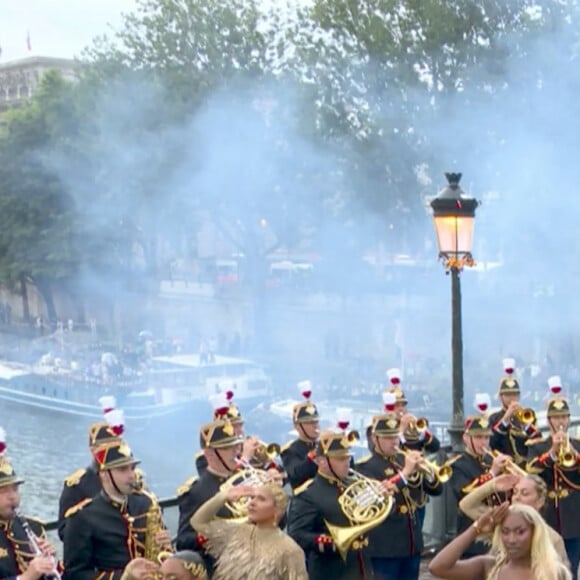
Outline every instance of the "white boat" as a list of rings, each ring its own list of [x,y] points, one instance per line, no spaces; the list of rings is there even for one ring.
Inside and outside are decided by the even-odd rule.
[[[102,418],[102,410],[98,402],[102,395],[114,395],[127,420],[142,419],[168,415],[194,407],[208,415],[204,403],[208,403],[210,395],[219,390],[233,390],[237,404],[241,406],[262,402],[271,393],[271,382],[263,368],[250,360],[227,357],[215,356],[210,363],[201,364],[199,355],[194,354],[152,358],[150,367],[146,372],[126,374],[120,377],[97,376],[71,368],[50,364],[29,365],[7,361],[0,361],[0,399],[33,408],[95,418]]]

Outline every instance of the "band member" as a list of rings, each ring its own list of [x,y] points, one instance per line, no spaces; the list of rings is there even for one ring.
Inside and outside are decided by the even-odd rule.
[[[511,578],[526,579],[570,580],[570,573],[559,559],[548,537],[548,527],[538,512],[529,506],[519,504],[510,506],[507,502],[480,516],[478,520],[441,550],[430,563],[429,571],[438,578],[458,580],[472,580],[479,577],[494,580]],[[459,561],[466,547],[473,543],[475,537],[484,533],[493,535],[493,545],[490,553]]]
[[[179,519],[179,525],[176,545],[178,550],[203,550],[206,540],[195,532],[190,523],[191,518],[206,501],[218,493],[222,484],[226,482],[239,467],[238,454],[243,439],[236,434],[233,425],[228,421],[218,420],[201,427],[200,432],[200,443],[208,464],[207,468],[200,477],[188,480],[178,491]],[[219,518],[230,519],[236,516],[229,508],[225,507],[218,514]],[[213,569],[213,560],[206,556],[206,563],[211,573]]]
[[[181,551],[172,554],[165,558],[161,564],[142,558],[138,558],[130,562],[123,573],[121,580],[150,580],[154,578],[162,578],[170,580],[207,580],[207,573],[203,559],[199,553],[191,551]]]
[[[396,398],[394,408],[394,413],[400,421],[400,445],[402,449],[409,450],[418,450],[427,453],[435,453],[439,451],[440,447],[440,441],[430,431],[426,422],[425,425],[419,428],[417,418],[412,414],[408,412],[408,401],[404,393],[401,388],[401,371],[397,368],[392,368],[386,371],[392,387],[385,392],[383,396],[383,400],[386,406],[388,399],[391,406],[390,395],[394,395]]]
[[[528,453],[528,442],[538,437],[540,432],[536,425],[536,417],[532,412],[529,418],[522,415],[522,408],[520,404],[520,386],[514,375],[515,365],[514,359],[509,358],[503,360],[506,376],[501,379],[499,387],[499,398],[503,409],[490,415],[489,419],[492,426],[492,433],[490,441],[491,448],[511,457],[520,466],[525,466]]]
[[[244,438],[244,420],[238,408],[233,401],[233,391],[225,391],[216,394],[210,398],[214,411],[213,420],[228,420],[234,428],[235,435],[239,436],[240,438]],[[255,437],[248,437],[244,442],[242,452],[242,456],[249,461],[253,458],[256,450],[259,446],[259,440]],[[202,449],[196,454],[195,459],[196,469],[199,477],[207,468],[207,461]]]
[[[547,403],[547,417],[550,434],[547,439],[530,446],[528,469],[531,473],[537,474],[546,482],[548,489],[548,502],[544,513],[547,523],[563,537],[571,568],[573,578],[577,578],[578,565],[580,564],[580,501],[580,460],[578,453],[580,441],[569,437],[570,410],[567,401],[560,397],[553,397]],[[550,382],[560,382],[558,377],[551,377]]]
[[[489,445],[491,433],[490,424],[488,418],[484,416],[471,416],[466,419],[463,436],[465,451],[459,456],[454,458],[452,475],[450,481],[451,489],[458,504],[470,492],[501,473],[505,468],[510,459],[507,455],[499,454],[492,459],[489,453]],[[465,552],[466,557],[487,553],[489,546],[478,539]],[[457,526],[457,533],[461,534],[473,523],[467,515],[460,511],[458,515]],[[503,498],[499,496],[492,498],[494,502],[499,503]]]
[[[547,487],[545,482],[537,475],[528,474],[524,476],[510,473],[505,473],[476,488],[460,501],[459,509],[474,521],[494,508],[485,503],[494,497],[498,492],[505,493],[511,493],[511,505],[522,504],[528,505],[541,513],[546,503],[547,497]],[[552,527],[548,528],[550,539],[561,560],[569,567],[568,559],[563,539]],[[489,539],[491,544],[491,536]]]
[[[135,558],[144,556],[146,546],[150,544],[165,548],[170,547],[170,537],[165,529],[148,529],[148,514],[154,507],[151,496],[134,490],[135,466],[140,462],[135,459],[129,447],[123,442],[116,442],[103,447],[95,454],[102,490],[92,499],[86,499],[68,512],[64,533],[64,548],[65,580],[84,580],[95,579],[118,580],[129,562]]]
[[[370,478],[380,480],[387,476],[396,486],[394,510],[384,522],[369,533],[369,549],[376,580],[417,580],[419,576],[420,558],[423,547],[422,524],[417,512],[424,504],[424,495],[439,496],[442,492],[442,486],[436,471],[427,464],[419,451],[401,452],[399,448],[400,423],[394,414],[385,414],[374,418],[372,427],[373,453],[355,464],[358,472]]]
[[[316,443],[319,432],[319,415],[315,404],[311,402],[312,387],[310,381],[302,381],[297,385],[305,401],[293,406],[293,425],[298,434],[298,438],[288,443],[281,448],[281,459],[290,484],[293,490],[316,475],[317,467],[315,462],[316,452]]]
[[[65,479],[59,502],[59,518],[58,535],[62,541],[64,537],[64,528],[66,521],[65,513],[84,500],[92,498],[100,492],[101,486],[98,471],[98,465],[95,459],[95,454],[102,445],[121,441],[124,428],[124,420],[122,411],[114,409],[115,403],[114,397],[102,397],[100,401],[105,415],[105,422],[93,424],[89,430],[89,448],[92,458],[92,462],[88,467],[77,470]]]
[[[0,578],[7,580],[38,580],[44,577],[48,579],[54,574],[57,566],[54,556],[54,550],[46,540],[42,523],[32,518],[19,516],[18,511],[20,504],[20,485],[25,482],[17,476],[10,462],[4,455],[6,447],[4,430],[0,429]]]
[[[356,539],[344,546],[336,543],[342,541],[330,530],[346,530],[352,527],[352,514],[343,510],[341,496],[357,476],[349,469],[352,455],[349,441],[343,433],[321,433],[316,450],[317,475],[295,490],[295,494],[291,502],[288,517],[288,533],[301,547],[307,555],[309,576],[310,580],[332,579],[337,580],[358,580],[372,577],[372,568],[367,552],[368,538],[363,537],[355,531]],[[391,492],[390,486],[384,485],[385,494]],[[344,551],[344,559],[340,554]]]
[[[191,526],[207,538],[207,549],[216,559],[215,580],[227,580],[235,578],[249,578],[279,580],[308,580],[305,565],[304,551],[293,540],[279,529],[279,522],[285,513],[287,502],[287,496],[280,485],[270,484],[253,487],[241,484],[219,492],[202,506],[191,519]],[[247,506],[248,522],[236,523],[216,518],[217,513],[228,503],[234,503],[245,497],[251,498]]]

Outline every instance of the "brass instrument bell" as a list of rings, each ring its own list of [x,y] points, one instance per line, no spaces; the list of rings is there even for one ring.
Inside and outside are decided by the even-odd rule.
[[[356,430],[351,430],[346,436],[347,440],[352,444],[357,442],[360,441],[360,433]]]
[[[570,444],[570,439],[568,433],[566,433],[566,439],[565,443],[561,445],[558,451],[558,463],[564,467],[569,468],[575,466],[577,462],[577,458],[575,454],[571,449]],[[560,433],[565,429],[560,425]]]
[[[533,424],[536,420],[536,416],[534,411],[530,408],[518,408],[514,415],[518,422],[525,426]]]

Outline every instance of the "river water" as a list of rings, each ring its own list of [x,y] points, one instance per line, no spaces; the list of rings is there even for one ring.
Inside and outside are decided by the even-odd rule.
[[[90,419],[25,407],[0,400],[0,426],[5,429],[7,436],[7,454],[17,472],[26,482],[22,487],[22,512],[49,521],[56,519],[58,510],[58,501],[64,478],[77,469],[91,463],[88,448],[88,430]],[[148,486],[159,498],[175,495],[176,489],[189,477],[195,473],[194,457],[199,448],[199,428],[202,423],[212,419],[210,409],[205,407],[196,412],[185,412],[147,421],[128,421],[124,435],[136,457],[142,460],[141,467],[145,473]],[[288,432],[290,425],[255,411],[246,417],[246,433],[257,434],[265,441],[283,443],[290,439]]]

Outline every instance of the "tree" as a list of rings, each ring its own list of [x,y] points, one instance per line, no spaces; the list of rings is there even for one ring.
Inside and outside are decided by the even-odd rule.
[[[30,279],[34,283],[45,301],[48,316],[51,321],[56,321],[57,315],[53,298],[53,291],[56,286],[66,285],[78,271],[79,257],[76,248],[75,221],[71,200],[59,179],[48,169],[45,156],[48,147],[67,133],[68,111],[71,103],[67,85],[57,73],[49,73],[43,79],[38,95],[30,106],[7,114],[5,131],[0,143],[0,275],[7,284],[20,283],[25,301],[25,280]]]

